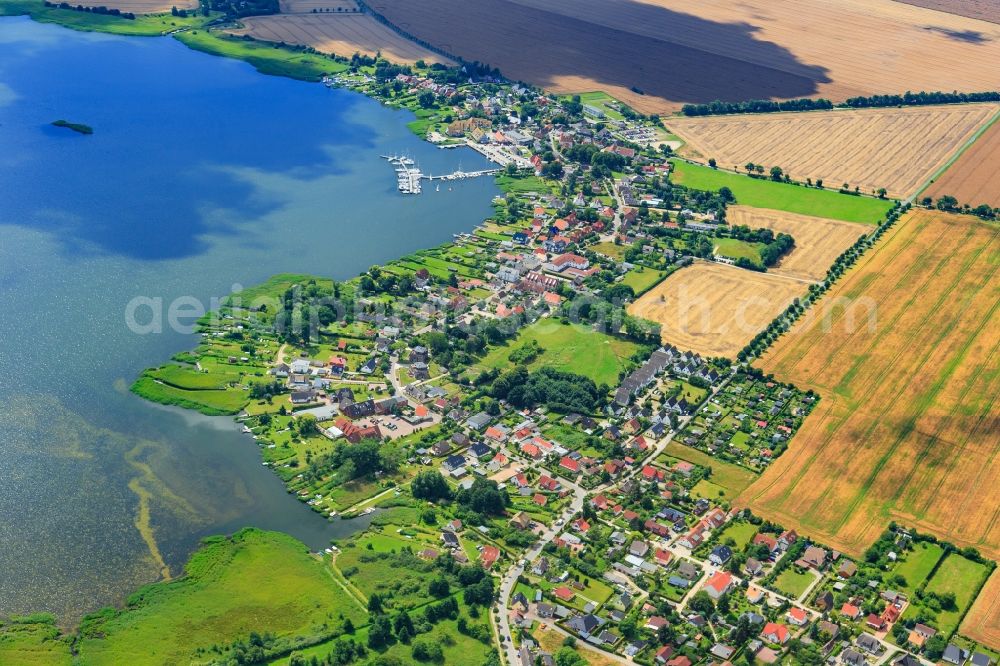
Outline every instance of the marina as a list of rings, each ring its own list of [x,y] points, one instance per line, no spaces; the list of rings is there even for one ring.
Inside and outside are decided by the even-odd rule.
[[[398,155],[380,155],[396,168],[398,190],[404,194],[420,194],[422,190],[422,180],[435,181],[448,181],[461,180],[497,174],[501,169],[495,168],[472,171],[465,171],[460,168],[452,173],[439,175],[424,174],[411,158]],[[440,191],[439,185],[436,191]]]

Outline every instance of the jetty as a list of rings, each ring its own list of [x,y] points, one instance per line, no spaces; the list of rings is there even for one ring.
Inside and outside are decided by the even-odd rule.
[[[496,174],[500,172],[501,168],[494,168],[471,171],[465,171],[460,168],[452,173],[436,175],[424,174],[411,158],[398,155],[380,155],[396,168],[398,190],[404,194],[420,194],[422,190],[421,180],[436,181],[451,181],[482,177]]]

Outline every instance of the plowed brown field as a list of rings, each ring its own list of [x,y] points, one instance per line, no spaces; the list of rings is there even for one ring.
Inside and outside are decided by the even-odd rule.
[[[687,102],[818,96],[839,100],[852,96],[911,90],[1000,90],[1000,26],[886,0],[751,0],[736,3],[729,0],[505,0],[373,0],[369,4],[403,29],[458,56],[495,65],[510,78],[528,81],[561,93],[603,90],[644,112],[668,112]]]
[[[922,194],[936,198],[945,195],[955,196],[961,204],[967,203],[974,207],[984,203],[996,207],[1000,207],[1000,122],[996,122],[940,177]]]
[[[853,555],[860,555],[892,519],[962,546],[974,546],[993,559],[1000,557],[1000,412],[996,396],[1000,395],[1000,227],[969,217],[922,211],[905,216],[812,310],[815,314],[797,323],[763,359],[759,366],[779,379],[819,393],[823,398],[784,453],[738,500],[760,514]],[[988,626],[1000,626],[1000,617],[993,611]]]
[[[453,64],[448,60],[400,36],[368,15],[303,14],[250,17],[242,19],[243,28],[231,31],[235,35],[248,34],[260,40],[310,46],[322,52],[348,57],[356,52],[372,56],[379,52],[392,62],[411,63],[421,59],[426,61]]]
[[[994,0],[896,0],[902,3],[949,13],[970,18],[983,20],[1000,24],[1000,5]]]
[[[844,182],[869,194],[881,187],[886,188],[891,196],[902,197],[912,195],[1000,110],[997,104],[943,106],[830,111],[824,112],[679,118],[668,120],[669,127],[687,142],[686,151],[696,151],[704,158],[715,158],[722,166],[742,168],[749,162],[782,168],[796,180],[823,179],[826,186],[840,187]]]
[[[662,324],[662,340],[685,350],[693,351],[706,356],[723,356],[734,358],[741,349],[797,297],[801,297],[807,290],[807,284],[794,279],[746,270],[723,264],[700,261],[673,274],[629,306],[628,313]]]
[[[805,280],[822,281],[835,259],[852,245],[858,238],[873,230],[870,226],[778,211],[741,206],[731,206],[726,210],[727,221],[732,225],[744,225],[754,228],[767,228],[779,233],[791,234],[795,241],[795,247],[779,264],[768,269],[769,275],[782,275]]]

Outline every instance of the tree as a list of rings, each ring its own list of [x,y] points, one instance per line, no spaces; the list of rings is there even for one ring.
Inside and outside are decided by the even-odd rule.
[[[429,638],[421,638],[414,641],[411,653],[414,659],[421,661],[439,662],[443,661],[443,651],[439,643]]]
[[[715,604],[704,590],[699,590],[691,599],[688,604],[688,607],[697,612],[707,616],[711,615],[715,610]]]
[[[781,182],[779,181],[783,180],[784,173],[781,167],[775,166],[770,169],[770,176],[771,180]]]
[[[378,594],[372,594],[369,598],[367,609],[370,614],[380,614],[384,612],[382,603],[381,598]]]
[[[414,479],[411,485],[411,492],[414,498],[434,501],[451,498],[451,490],[447,482],[441,474],[435,470],[428,470],[419,473]]]
[[[392,629],[390,621],[388,617],[384,615],[377,615],[371,621],[368,637],[368,646],[372,648],[379,648],[388,644],[392,638]]]
[[[708,164],[711,168],[715,169],[717,165],[717,162],[715,158],[711,158],[708,160]]]
[[[421,108],[428,109],[434,106],[434,93],[428,90],[421,93],[418,97],[418,102]]]
[[[442,576],[434,579],[429,583],[428,590],[429,594],[435,597],[440,598],[447,597],[450,593],[450,585],[447,579]]]

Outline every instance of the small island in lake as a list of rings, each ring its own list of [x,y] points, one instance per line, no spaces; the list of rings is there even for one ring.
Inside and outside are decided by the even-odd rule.
[[[50,123],[54,126],[67,128],[79,133],[89,135],[94,133],[93,128],[85,124],[69,122],[63,119],[59,119]]]

